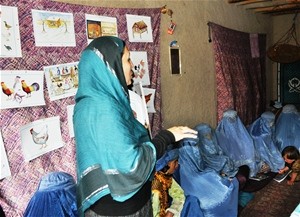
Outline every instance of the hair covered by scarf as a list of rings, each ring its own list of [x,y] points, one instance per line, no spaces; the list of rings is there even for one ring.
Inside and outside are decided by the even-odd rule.
[[[79,87],[75,98],[76,102],[73,119],[76,144],[77,176],[78,182],[78,203],[79,215],[82,215],[84,211],[102,197],[110,193],[115,201],[122,202],[133,196],[143,185],[149,178],[155,165],[156,154],[154,146],[151,142],[146,129],[134,118],[127,95],[127,89],[122,66],[122,55],[125,44],[121,39],[114,37],[101,37],[94,40],[82,53],[79,63]]]

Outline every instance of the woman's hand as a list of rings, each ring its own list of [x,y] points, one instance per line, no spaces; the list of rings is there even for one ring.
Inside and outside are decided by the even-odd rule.
[[[174,135],[175,139],[176,142],[181,140],[185,138],[197,138],[198,131],[197,133],[197,131],[185,126],[174,126],[176,127],[172,127],[166,130],[170,131],[170,132]]]

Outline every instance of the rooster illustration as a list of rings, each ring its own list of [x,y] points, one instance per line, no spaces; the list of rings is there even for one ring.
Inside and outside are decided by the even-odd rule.
[[[40,145],[41,145],[41,148],[40,149],[44,148],[48,145],[46,143],[49,137],[48,132],[48,125],[44,125],[39,132],[35,131],[32,127],[30,130],[30,134],[32,135],[32,138],[35,144]]]
[[[21,82],[23,91],[27,93],[27,97],[30,96],[31,96],[31,92],[36,91],[38,91],[40,87],[38,83],[34,82],[36,83],[32,83],[29,87],[26,83],[25,80],[22,80]]]
[[[3,82],[1,82],[1,85],[3,93],[9,97],[6,99],[11,99],[14,93],[14,89],[10,88],[8,88],[6,84]]]

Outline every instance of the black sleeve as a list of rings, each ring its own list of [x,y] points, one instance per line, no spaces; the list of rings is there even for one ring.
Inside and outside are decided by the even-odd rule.
[[[153,143],[156,149],[156,157],[157,159],[161,158],[164,153],[165,153],[167,146],[175,142],[175,138],[173,134],[170,131],[166,130],[162,130],[152,139],[152,143]]]

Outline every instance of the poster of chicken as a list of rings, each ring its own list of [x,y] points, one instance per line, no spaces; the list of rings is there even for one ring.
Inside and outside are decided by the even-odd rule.
[[[12,71],[6,70],[2,71],[0,70],[1,87],[2,89],[0,100],[0,109],[14,108],[34,106],[38,106],[45,105],[44,93],[43,90],[44,84],[44,80],[43,71],[39,71],[13,70]]]
[[[71,13],[54,12],[48,11],[36,10],[32,9],[33,27],[34,31],[35,43],[36,46],[65,47],[75,47],[76,45],[74,26],[73,14]]]
[[[147,16],[140,16],[136,15],[126,14],[127,27],[128,33],[128,37],[130,42],[153,42],[152,30],[151,21],[151,17]]]
[[[142,82],[143,85],[150,85],[150,79],[148,67],[147,52],[145,51],[130,51],[130,55],[133,65],[133,71],[134,75],[133,80],[135,85],[136,84],[140,82]]]
[[[1,38],[0,57],[22,57],[21,49],[20,32],[19,28],[18,11],[17,7],[6,6],[0,5],[0,10],[1,30],[0,28]]]
[[[62,138],[60,126],[60,122],[59,115],[55,117],[47,118],[38,120],[30,123],[21,127],[20,131],[21,137],[22,149],[25,161],[28,162],[35,158],[36,158],[44,154],[59,148],[63,147],[64,144]]]
[[[89,44],[93,39],[103,36],[118,36],[117,27],[117,21],[116,17],[111,17],[95,15],[87,14],[85,16],[86,21],[87,39]]]
[[[64,98],[75,95],[77,91],[78,87],[78,62],[73,62],[71,63],[61,64],[59,65],[45,66],[44,69],[48,92],[51,101],[52,101]]]
[[[147,105],[147,109],[149,113],[153,113],[157,112],[155,110],[154,104],[155,96],[155,91],[156,93],[155,89],[149,88],[143,88],[145,97],[146,105]]]
[[[6,177],[11,176],[11,173],[9,165],[8,160],[5,149],[4,145],[1,130],[0,133],[0,150],[1,156],[0,160],[1,164],[0,175],[0,180]]]

